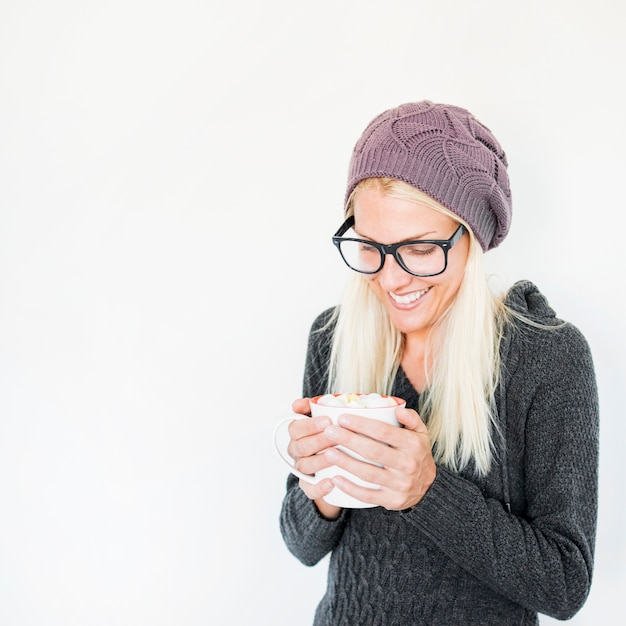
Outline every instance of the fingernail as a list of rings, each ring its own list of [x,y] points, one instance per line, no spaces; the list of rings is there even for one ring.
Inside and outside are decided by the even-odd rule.
[[[325,434],[328,438],[333,440],[337,440],[339,436],[339,430],[334,425],[330,425],[329,427],[324,430]]]
[[[317,420],[316,425],[319,431],[323,431],[324,430],[329,426],[330,426],[332,422],[331,421],[328,417],[322,417]]]
[[[343,426],[349,426],[350,422],[350,418],[349,415],[340,415],[337,422]]]
[[[325,454],[329,461],[333,462],[337,461],[339,456],[337,450],[334,448],[330,448],[328,449],[327,449]]]

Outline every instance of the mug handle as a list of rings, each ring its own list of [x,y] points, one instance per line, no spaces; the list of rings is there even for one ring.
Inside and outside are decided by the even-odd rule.
[[[287,450],[290,439],[288,431],[289,424],[295,419],[311,419],[307,416],[299,414],[295,414],[290,417],[280,422],[276,427],[274,431],[274,444],[280,458],[287,466],[291,473],[308,483],[312,484],[316,484],[321,480],[314,475],[308,475],[301,472],[295,468],[293,460],[289,455]]]

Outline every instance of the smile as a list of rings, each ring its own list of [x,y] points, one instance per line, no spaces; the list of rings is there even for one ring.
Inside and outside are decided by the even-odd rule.
[[[421,298],[421,297],[431,289],[431,286],[420,291],[414,292],[407,294],[399,295],[392,292],[388,292],[392,299],[398,304],[410,304]]]

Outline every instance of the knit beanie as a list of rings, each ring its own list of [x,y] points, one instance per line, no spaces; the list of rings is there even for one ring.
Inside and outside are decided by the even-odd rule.
[[[468,223],[484,251],[494,248],[501,243],[509,229],[512,212],[506,155],[492,133],[464,108],[424,101],[405,104],[386,111],[372,120],[355,146],[350,163],[346,201],[360,180],[373,177],[387,177],[401,180],[415,187],[439,202]]]

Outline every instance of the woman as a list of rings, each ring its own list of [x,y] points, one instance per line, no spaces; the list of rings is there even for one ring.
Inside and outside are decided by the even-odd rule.
[[[353,151],[346,197],[346,220],[333,239],[353,275],[341,306],[320,315],[310,333],[302,399],[294,403],[295,412],[308,414],[307,398],[327,392],[381,392],[404,398],[407,408],[396,410],[400,428],[348,415],[335,426],[325,417],[291,422],[289,452],[301,472],[311,474],[335,464],[380,487],[379,491],[360,487],[339,476],[314,485],[290,475],[281,515],[281,529],[288,548],[304,563],[311,566],[331,552],[327,590],[316,611],[315,625],[424,624],[428,626],[538,624],[538,612],[567,620],[583,605],[590,588],[597,512],[598,399],[592,361],[586,341],[575,327],[559,320],[533,284],[520,281],[503,298],[491,294],[481,266],[482,253],[497,246],[507,234],[512,216],[506,157],[492,133],[464,109],[421,101],[386,111],[370,123]],[[334,487],[376,507],[340,510],[323,499]],[[383,467],[363,463],[335,448],[338,443]]]

